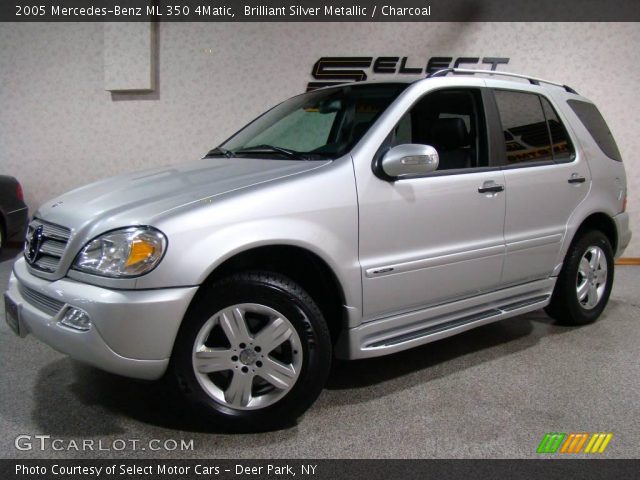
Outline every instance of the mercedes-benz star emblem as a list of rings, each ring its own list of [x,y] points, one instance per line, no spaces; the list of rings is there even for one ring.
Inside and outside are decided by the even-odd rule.
[[[43,240],[43,226],[41,225],[34,229],[28,242],[27,247],[25,254],[27,260],[30,264],[34,264],[38,258],[40,250],[41,245]]]

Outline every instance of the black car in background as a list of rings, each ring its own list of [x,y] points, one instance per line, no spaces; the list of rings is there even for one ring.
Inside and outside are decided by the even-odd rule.
[[[0,175],[0,252],[9,241],[16,240],[22,241],[24,237],[24,233],[28,222],[28,208],[24,202],[23,191],[21,186],[17,179],[13,177],[4,175]]]

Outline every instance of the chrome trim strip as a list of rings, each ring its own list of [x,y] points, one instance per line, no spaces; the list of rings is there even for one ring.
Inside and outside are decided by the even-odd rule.
[[[28,207],[22,207],[15,210],[7,212],[8,215],[11,215],[15,213],[23,211],[28,210]]]
[[[506,253],[510,253],[523,250],[559,243],[562,241],[563,235],[559,233],[551,235],[523,240],[507,243],[506,248]]]
[[[406,262],[388,265],[372,267],[366,270],[366,277],[369,278],[408,272],[421,269],[434,267],[471,260],[474,260],[504,254],[505,250],[505,245],[497,245],[489,247],[453,253]]]

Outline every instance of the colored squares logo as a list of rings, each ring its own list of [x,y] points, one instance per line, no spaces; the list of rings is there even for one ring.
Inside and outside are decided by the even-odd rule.
[[[537,453],[542,454],[553,454],[557,453],[564,454],[603,454],[613,437],[613,433],[563,433],[551,432],[544,436],[537,449]]]
[[[556,453],[566,436],[566,433],[547,433],[539,445],[536,453],[543,453],[547,454]]]

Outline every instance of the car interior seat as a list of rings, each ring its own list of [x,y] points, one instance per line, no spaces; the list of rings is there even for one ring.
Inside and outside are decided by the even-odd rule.
[[[439,163],[438,170],[467,168],[471,166],[472,152],[470,148],[470,140],[468,131],[464,121],[460,118],[440,118],[435,121],[431,128],[431,138],[432,145],[437,151],[439,155]]]

